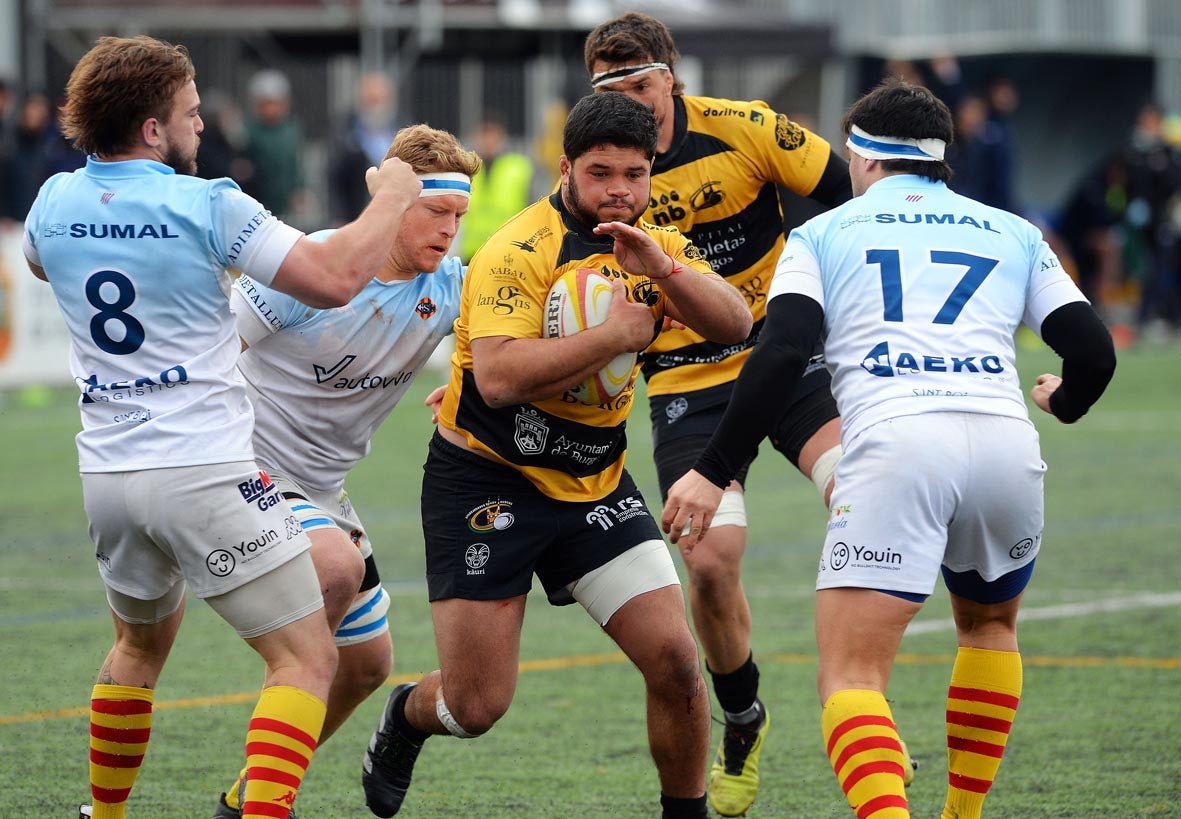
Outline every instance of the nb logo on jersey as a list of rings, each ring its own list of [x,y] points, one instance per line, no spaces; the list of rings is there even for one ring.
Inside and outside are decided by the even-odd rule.
[[[1004,371],[999,356],[991,354],[985,355],[953,356],[909,353],[904,352],[892,357],[888,342],[883,341],[873,347],[861,362],[861,367],[873,376],[888,377],[924,372],[955,373],[979,373],[998,374]]]

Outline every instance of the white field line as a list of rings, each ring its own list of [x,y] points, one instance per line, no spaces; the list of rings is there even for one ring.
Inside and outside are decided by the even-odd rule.
[[[1095,600],[1081,603],[1063,604],[1023,608],[1019,611],[1018,622],[1026,621],[1063,619],[1102,613],[1124,611],[1146,608],[1157,608],[1181,605],[1181,592],[1163,594],[1144,594]],[[912,622],[905,631],[907,635],[929,634],[955,630],[954,622],[950,619],[934,621]]]

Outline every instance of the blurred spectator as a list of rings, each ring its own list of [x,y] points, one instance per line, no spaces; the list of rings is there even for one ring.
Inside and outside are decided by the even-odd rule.
[[[1147,103],[1139,112],[1125,155],[1128,174],[1128,208],[1129,242],[1135,250],[1135,243],[1144,248],[1141,265],[1133,264],[1141,279],[1141,298],[1137,316],[1137,331],[1142,337],[1145,330],[1155,332],[1158,326],[1162,332],[1176,331],[1181,323],[1181,296],[1179,292],[1178,221],[1181,217],[1181,158],[1176,147],[1166,142],[1163,132],[1163,113],[1155,103]]]
[[[1117,153],[1105,158],[1082,177],[1071,192],[1061,214],[1058,230],[1074,263],[1076,279],[1084,294],[1103,315],[1112,300],[1111,295],[1122,277],[1120,224],[1123,220],[1127,209],[1127,170],[1122,156]]]
[[[1010,170],[1003,145],[1004,137],[997,124],[990,120],[988,106],[984,98],[974,92],[963,95],[955,112],[955,131],[953,143],[948,147],[945,156],[954,173],[949,186],[956,192],[987,204],[1011,210],[1010,191],[1006,178]]]
[[[469,209],[462,226],[460,236],[460,255],[465,264],[485,240],[510,217],[522,210],[530,202],[534,168],[531,159],[523,154],[508,149],[508,134],[504,121],[497,115],[491,114],[481,123],[473,143],[473,148],[483,161],[481,171],[472,179]]]
[[[290,83],[283,73],[274,69],[265,69],[253,75],[248,88],[251,110],[245,124],[246,141],[244,153],[250,164],[248,175],[240,181],[244,190],[286,221],[299,223],[294,215],[306,209],[307,199],[303,174],[302,155],[304,148],[303,129],[292,113]]]
[[[42,184],[50,175],[50,148],[60,137],[55,128],[52,109],[48,97],[40,93],[29,93],[18,107],[16,117],[6,136],[3,152],[6,168],[1,206],[3,217],[15,221],[23,221]]]
[[[244,121],[242,112],[232,96],[223,91],[214,89],[202,95],[202,117],[205,128],[202,134],[198,154],[198,175],[205,179],[230,178],[240,182],[250,174],[250,163],[243,157],[246,138]]]
[[[989,80],[986,87],[988,107],[989,136],[995,138],[996,163],[995,167],[996,177],[993,183],[990,199],[982,199],[984,203],[1016,213],[1018,208],[1014,189],[1018,146],[1015,129],[1012,120],[1019,106],[1020,100],[1016,86],[1006,75],[996,75]]]
[[[393,84],[387,74],[369,71],[359,78],[356,92],[355,107],[343,132],[335,139],[330,156],[328,187],[330,220],[335,224],[342,224],[354,220],[370,199],[365,180],[366,169],[381,163],[399,127],[396,111],[396,97]]]
[[[8,201],[9,178],[12,162],[12,132],[13,126],[11,121],[14,98],[14,90],[7,80],[0,78],[0,224],[8,220],[14,219],[10,212],[14,209]]]
[[[533,154],[543,172],[538,174],[535,183],[535,190],[550,191],[555,189],[559,181],[558,167],[560,157],[563,153],[562,140],[564,126],[570,108],[561,100],[553,100],[547,106],[543,115],[543,125],[534,142]]]
[[[13,105],[15,97],[15,90],[8,80],[0,77],[0,134],[3,134],[9,124],[9,120],[12,114]]]

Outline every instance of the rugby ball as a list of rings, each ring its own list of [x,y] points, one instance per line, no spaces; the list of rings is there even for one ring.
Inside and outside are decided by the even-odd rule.
[[[580,268],[566,273],[554,283],[546,299],[544,322],[545,338],[565,337],[600,324],[606,319],[613,295],[611,281],[598,272],[588,268]],[[622,393],[632,380],[638,355],[633,352],[619,355],[599,371],[581,383],[568,390],[580,402],[592,406],[607,402]]]

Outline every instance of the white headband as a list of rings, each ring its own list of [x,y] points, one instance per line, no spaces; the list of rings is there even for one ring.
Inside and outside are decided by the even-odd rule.
[[[866,159],[880,160],[907,159],[919,161],[943,161],[946,141],[935,138],[918,139],[870,135],[854,124],[845,144],[849,149]]]
[[[421,197],[452,195],[459,195],[470,198],[471,192],[471,178],[464,174],[455,172],[419,173],[418,177],[422,184]]]
[[[596,89],[603,85],[609,84],[658,69],[669,70],[669,66],[663,62],[651,62],[649,63],[618,67],[610,70],[597,73],[591,77],[591,89]]]

